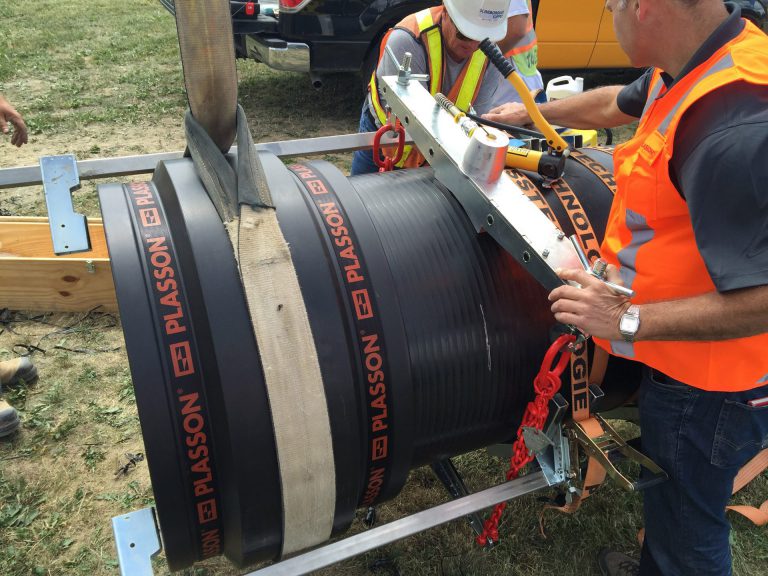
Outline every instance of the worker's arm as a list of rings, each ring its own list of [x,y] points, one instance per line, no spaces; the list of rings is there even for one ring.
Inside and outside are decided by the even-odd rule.
[[[640,327],[635,340],[698,341],[740,338],[768,332],[768,284],[724,292],[710,292],[684,299],[640,304]],[[627,299],[612,292],[604,283],[582,270],[560,270],[560,278],[578,282],[582,288],[565,285],[552,291],[549,298],[553,303],[551,308],[558,322],[574,325],[588,334],[611,340],[621,340],[619,329],[619,320],[630,303]],[[615,268],[609,267],[609,281],[621,282]]]
[[[524,14],[519,14],[508,18],[507,31],[505,38],[498,42],[498,46],[505,55],[511,50],[526,33],[528,18],[528,13]]]
[[[543,104],[538,107],[546,120],[553,124],[579,129],[607,128],[624,125],[638,119],[626,114],[619,109],[617,102],[617,97],[623,86],[616,85],[597,88],[568,98]],[[486,119],[507,124],[519,126],[530,124],[532,120],[521,103],[507,103],[493,109],[483,116]]]
[[[386,48],[383,56],[377,68],[377,74],[379,81],[383,76],[392,75],[397,75],[399,70],[398,65],[403,63],[406,51],[412,54],[411,65],[411,72],[415,74],[421,74],[428,73],[427,64],[426,53],[422,45],[407,32],[400,29],[395,29],[389,36],[386,44],[398,60],[398,64],[393,60]]]
[[[14,132],[11,138],[11,143],[16,146],[19,147],[28,141],[27,128],[22,117],[8,101],[0,93],[0,130],[4,134],[9,133],[9,123],[14,126]]]

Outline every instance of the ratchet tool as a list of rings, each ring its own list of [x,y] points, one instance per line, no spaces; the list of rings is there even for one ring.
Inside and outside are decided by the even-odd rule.
[[[497,45],[487,39],[480,43],[479,47],[490,61],[518,92],[529,115],[540,132],[544,134],[549,150],[545,151],[537,151],[524,148],[510,147],[507,152],[506,161],[507,167],[536,172],[546,179],[555,180],[561,177],[564,172],[566,159],[569,154],[568,144],[545,119],[539,110],[530,92],[522,79],[515,70],[514,66],[508,59],[504,57]]]

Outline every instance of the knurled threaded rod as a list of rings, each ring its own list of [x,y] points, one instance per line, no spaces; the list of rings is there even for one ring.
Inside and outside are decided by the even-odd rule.
[[[440,106],[452,115],[456,119],[465,114],[454,104],[454,103],[441,93],[437,93],[435,96],[435,99]]]
[[[478,124],[468,118],[466,114],[457,107],[454,103],[441,93],[437,93],[434,97],[437,103],[453,117],[455,122],[459,125],[465,134],[469,137],[471,137]],[[486,129],[481,127],[484,131]]]

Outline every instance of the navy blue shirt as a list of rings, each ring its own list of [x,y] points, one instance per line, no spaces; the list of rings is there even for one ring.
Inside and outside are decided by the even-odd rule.
[[[768,284],[768,87],[735,81],[701,98],[685,112],[674,135],[674,147],[669,169],[671,181],[688,204],[697,244],[716,288],[719,292]],[[709,58],[718,49],[741,33],[746,23],[740,17],[740,9],[728,3],[730,15],[703,44],[680,73],[678,79]],[[650,70],[620,92],[616,102],[624,114],[640,118],[646,102],[651,74]],[[676,79],[663,72],[662,77],[667,89],[674,85]]]

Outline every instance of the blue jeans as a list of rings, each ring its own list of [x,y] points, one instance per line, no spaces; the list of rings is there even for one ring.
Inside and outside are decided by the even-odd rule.
[[[692,387],[645,368],[640,390],[639,405],[643,451],[669,474],[670,480],[644,491],[645,542],[641,557],[641,575],[677,576],[681,575],[722,576],[731,574],[731,558],[729,542],[730,525],[726,517],[725,508],[730,498],[734,479],[740,468],[768,444],[768,407],[756,408],[746,404],[749,400],[768,396],[768,385],[745,392],[709,392]]]
[[[352,163],[350,175],[355,176],[353,175],[372,173],[378,172],[378,168],[373,159],[373,154],[370,148],[365,150],[359,150],[354,153]],[[368,109],[366,100],[363,104],[359,126],[359,133],[376,132],[378,128],[375,123]]]

